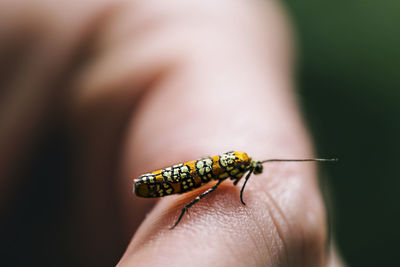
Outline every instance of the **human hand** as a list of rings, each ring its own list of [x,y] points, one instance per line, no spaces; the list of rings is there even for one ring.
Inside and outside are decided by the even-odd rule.
[[[43,57],[47,60],[38,69],[28,65],[28,73],[35,69],[39,72],[32,76],[35,82],[16,86],[19,90],[28,88],[34,98],[16,97],[15,109],[3,114],[25,117],[28,111],[22,104],[29,103],[37,110],[33,126],[13,138],[7,151],[22,152],[32,138],[32,133],[43,126],[43,120],[54,108],[53,88],[47,84],[50,78],[71,77],[64,89],[57,93],[57,103],[61,103],[61,115],[68,119],[67,126],[78,150],[72,173],[79,178],[72,216],[79,219],[75,226],[81,229],[84,255],[91,263],[102,264],[117,242],[113,234],[120,233],[125,239],[135,230],[152,204],[151,200],[135,198],[132,194],[132,178],[148,171],[209,155],[217,154],[231,150],[244,150],[257,159],[284,157],[300,158],[312,156],[312,149],[293,94],[291,36],[282,10],[276,2],[235,1],[196,1],[134,1],[121,3],[93,2],[78,7],[69,3],[69,12],[48,3],[36,8],[51,6],[54,21],[66,28],[52,28],[51,35],[39,42],[39,52],[32,57],[32,63],[38,62],[44,51],[54,53]],[[161,199],[140,226],[120,262],[119,266],[181,266],[185,265],[240,266],[323,266],[331,262],[325,209],[318,186],[318,180],[314,163],[272,163],[264,167],[264,173],[250,179],[245,192],[246,207],[239,202],[239,188],[225,181],[216,191],[193,206],[174,230],[168,230],[179,214],[180,209],[208,187],[202,188],[180,196],[172,196]],[[19,132],[24,123],[9,126],[1,141],[6,144],[11,133]],[[80,57],[76,52],[81,44],[92,52],[87,58]],[[61,63],[54,58],[64,60],[62,71],[57,72],[50,67]],[[58,51],[44,49],[50,44],[52,48],[60,46]],[[2,164],[4,170],[11,168],[9,164]],[[77,58],[83,61],[70,62],[70,58]]]

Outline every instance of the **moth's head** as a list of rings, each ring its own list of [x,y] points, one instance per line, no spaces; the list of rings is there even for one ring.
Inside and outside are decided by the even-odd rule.
[[[262,165],[261,161],[257,161],[253,160],[251,163],[253,169],[253,173],[255,174],[259,174],[262,173],[263,169],[263,165]]]

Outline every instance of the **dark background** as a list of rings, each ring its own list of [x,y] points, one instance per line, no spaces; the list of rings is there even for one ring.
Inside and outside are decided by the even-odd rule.
[[[299,45],[298,81],[300,88],[299,95],[308,121],[316,142],[318,154],[325,156],[337,156],[341,161],[337,164],[329,164],[325,166],[329,179],[333,232],[340,251],[349,266],[399,266],[398,258],[400,237],[400,178],[398,165],[400,161],[400,75],[400,1],[347,0],[325,1],[308,1],[286,0],[287,7],[297,34]]]

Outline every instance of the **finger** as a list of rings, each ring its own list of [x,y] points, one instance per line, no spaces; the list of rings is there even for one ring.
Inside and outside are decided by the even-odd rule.
[[[125,169],[134,176],[164,166],[234,149],[248,151],[255,158],[264,159],[272,157],[300,157],[312,155],[310,144],[291,93],[290,64],[286,57],[291,52],[281,47],[288,47],[284,25],[275,5],[268,3],[267,7],[244,6],[225,8],[223,14],[230,14],[221,21],[213,17],[213,29],[206,29],[196,36],[185,35],[186,40],[197,40],[187,45],[194,52],[188,59],[183,59],[154,85],[153,89],[143,97],[132,121],[127,146]],[[240,205],[238,188],[225,183],[212,194],[203,199],[190,209],[189,213],[173,231],[168,230],[175,220],[183,206],[200,193],[202,189],[180,196],[173,196],[163,199],[149,215],[135,235],[119,265],[183,265],[188,263],[202,265],[225,265],[232,264],[245,266],[262,264],[320,266],[324,262],[326,234],[324,209],[317,185],[314,165],[293,163],[289,164],[271,164],[262,175],[251,178],[245,192],[247,207]],[[192,28],[194,20],[179,13],[185,20],[178,25]],[[237,18],[247,18],[248,12],[252,14],[252,19],[235,24]],[[225,25],[236,25],[235,31],[226,33]],[[211,47],[206,44],[210,40],[215,40],[216,45]],[[210,11],[204,7],[195,11],[200,13]],[[179,32],[173,26],[171,32]]]
[[[1,90],[0,96],[0,204],[9,203],[8,198],[13,195],[33,157],[37,157],[34,145],[44,136],[57,125],[63,122],[64,110],[68,95],[69,83],[79,65],[77,61],[81,45],[97,20],[100,5],[87,2],[79,4],[79,11],[74,2],[55,4],[45,0],[31,2],[27,1],[1,1],[0,6],[0,68],[1,72],[0,81]]]

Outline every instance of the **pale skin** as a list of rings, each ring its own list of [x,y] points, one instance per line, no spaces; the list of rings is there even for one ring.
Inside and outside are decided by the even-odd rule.
[[[6,85],[7,102],[1,106],[0,135],[1,209],[12,198],[18,197],[18,181],[8,179],[7,174],[16,168],[26,152],[36,142],[55,110],[65,123],[71,137],[79,147],[71,173],[80,178],[70,218],[78,218],[71,229],[80,228],[82,242],[76,248],[88,264],[99,266],[107,262],[107,251],[123,245],[133,236],[117,266],[342,266],[328,237],[326,210],[319,187],[315,163],[269,163],[264,165],[264,173],[250,178],[244,194],[245,206],[238,200],[242,180],[236,187],[228,180],[192,207],[175,229],[169,230],[183,206],[211,187],[213,183],[186,194],[161,198],[153,208],[154,200],[136,198],[132,192],[132,180],[141,174],[183,162],[235,150],[245,151],[256,160],[272,158],[309,158],[315,155],[296,100],[296,87],[293,80],[294,43],[288,18],[278,1],[211,0],[203,1],[103,1],[56,3],[52,1],[11,1],[0,5],[2,22],[0,36],[15,43],[22,43],[27,31],[35,37],[27,43],[35,49],[21,46],[16,54],[28,51],[22,69],[7,69],[4,73],[16,80]],[[2,44],[0,51],[9,51],[13,45]],[[91,52],[82,58],[82,46]],[[56,91],[50,82],[63,84]],[[123,237],[118,240],[115,236],[116,231]],[[113,251],[114,256],[123,251]]]

